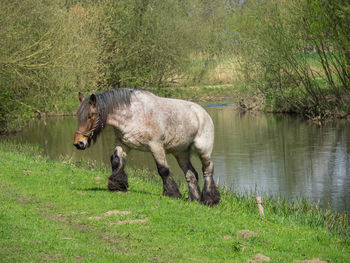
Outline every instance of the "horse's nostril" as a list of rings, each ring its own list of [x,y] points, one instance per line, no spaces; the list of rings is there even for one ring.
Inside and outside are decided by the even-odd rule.
[[[82,150],[80,149],[85,149],[85,146],[83,142],[81,141],[80,141],[76,143],[73,143],[74,146],[76,146],[76,148]]]

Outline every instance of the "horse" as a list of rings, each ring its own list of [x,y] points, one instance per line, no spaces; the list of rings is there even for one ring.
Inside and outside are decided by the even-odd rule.
[[[112,168],[112,174],[108,179],[108,190],[113,191],[128,191],[128,177],[124,170],[127,153],[133,149],[151,152],[155,160],[158,172],[163,182],[163,195],[178,198],[182,197],[177,185],[172,176],[166,157],[167,153],[172,154],[176,159],[185,176],[189,190],[188,197],[189,201],[198,201],[210,206],[218,204],[220,200],[220,194],[213,180],[213,173],[214,167],[211,158],[214,140],[214,125],[210,116],[202,107],[195,103],[177,99],[159,97],[147,90],[126,88],[118,88],[91,95],[85,98],[82,93],[78,93],[80,104],[77,113],[78,123],[73,144],[78,150],[83,150],[91,145],[91,141],[96,142],[98,136],[107,125],[114,127],[115,135],[115,149],[110,159]],[[198,174],[191,163],[190,158],[191,152],[197,153],[201,161],[204,180],[202,193],[198,183]]]

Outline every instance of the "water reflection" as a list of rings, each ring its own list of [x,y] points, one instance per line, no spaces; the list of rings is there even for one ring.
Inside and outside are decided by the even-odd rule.
[[[258,113],[243,114],[238,112],[232,107],[222,107],[218,108],[208,107],[206,109],[212,117],[215,125],[216,133],[213,160],[215,164],[215,178],[220,178],[220,184],[225,185],[233,190],[241,192],[255,189],[259,192],[266,192],[273,195],[281,195],[290,199],[300,196],[308,198],[314,201],[320,200],[320,206],[326,206],[329,202],[336,210],[350,211],[350,183],[348,163],[349,159],[350,125],[346,122],[338,122],[319,127],[291,116],[282,116]],[[50,119],[45,122],[34,122],[21,134],[16,137],[24,141],[42,145],[49,156],[55,158],[61,155],[68,155],[75,159],[88,158],[109,164],[109,159],[114,147],[114,134],[112,128],[107,128],[101,136],[96,144],[84,151],[77,151],[72,144],[73,136],[76,126],[76,119],[72,117]],[[133,151],[128,156],[127,165],[139,168],[148,168],[156,172],[154,161],[150,154]],[[169,162],[174,173],[178,179],[184,181],[182,173],[173,157],[169,157]],[[197,170],[201,171],[198,159],[193,157],[194,165]]]

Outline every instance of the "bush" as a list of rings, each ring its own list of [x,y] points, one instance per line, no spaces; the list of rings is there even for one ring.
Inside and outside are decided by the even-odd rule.
[[[0,36],[0,130],[19,127],[23,119],[28,119],[49,111],[59,111],[60,105],[74,91],[86,89],[97,80],[97,71],[98,53],[96,49],[96,43],[92,40],[97,39],[93,31],[87,29],[87,25],[91,24],[93,18],[84,13],[80,13],[73,9],[66,9],[62,2],[56,3],[37,0],[31,1],[27,0],[21,1],[17,0],[11,1],[5,0],[0,2],[0,21],[1,25]]]
[[[178,2],[171,0],[160,1],[150,0],[145,1],[141,0],[137,0],[115,1],[107,0],[102,3],[103,15],[100,17],[103,19],[102,24],[103,28],[101,34],[103,44],[102,57],[102,76],[101,80],[102,86],[160,86],[170,81],[184,72],[191,50],[191,29],[186,21],[186,16]]]
[[[115,1],[109,0],[93,1],[83,0],[55,1],[33,0],[0,1],[0,20],[1,24],[0,37],[0,130],[17,127],[23,119],[28,119],[50,112],[73,111],[77,91],[93,91],[122,86],[140,87],[151,86],[162,87],[179,80],[197,84],[213,66],[213,59],[221,55],[230,44],[225,29],[225,17],[230,13],[224,0],[212,1],[193,0],[189,1],[166,0],[162,1],[150,0],[131,0]],[[196,59],[196,63],[190,62]]]
[[[234,17],[234,28],[240,34],[235,44],[239,53],[241,68],[245,81],[251,86],[262,91],[271,102],[278,102],[272,106],[277,110],[301,112],[311,117],[326,115],[330,112],[346,110],[350,100],[349,94],[350,84],[350,62],[349,50],[350,44],[349,19],[350,5],[345,1],[319,1],[315,0],[279,1],[274,0],[265,2],[257,1],[249,2],[249,5],[243,6],[239,13]]]

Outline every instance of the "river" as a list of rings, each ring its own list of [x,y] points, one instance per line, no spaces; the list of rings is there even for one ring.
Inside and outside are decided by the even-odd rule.
[[[215,143],[212,157],[215,167],[214,179],[222,186],[239,193],[253,192],[259,194],[263,193],[277,197],[281,196],[290,200],[294,200],[299,197],[303,197],[314,203],[318,203],[322,207],[332,206],[334,210],[350,213],[350,173],[349,169],[350,161],[350,123],[339,121],[319,126],[293,116],[261,113],[243,113],[238,111],[233,107],[225,105],[205,105],[215,124]],[[22,133],[12,136],[17,140],[42,146],[45,152],[50,158],[57,159],[62,155],[71,157],[75,159],[88,158],[109,164],[109,159],[114,147],[114,131],[109,127],[103,132],[96,144],[84,151],[78,151],[72,144],[76,123],[76,117],[65,117],[63,118],[52,118],[31,123]],[[127,157],[127,165],[136,168],[146,168],[156,172],[156,166],[150,154],[133,151]],[[182,172],[172,156],[168,156],[170,166],[176,178],[185,182]],[[193,155],[192,160],[197,171],[201,171],[198,158]]]

